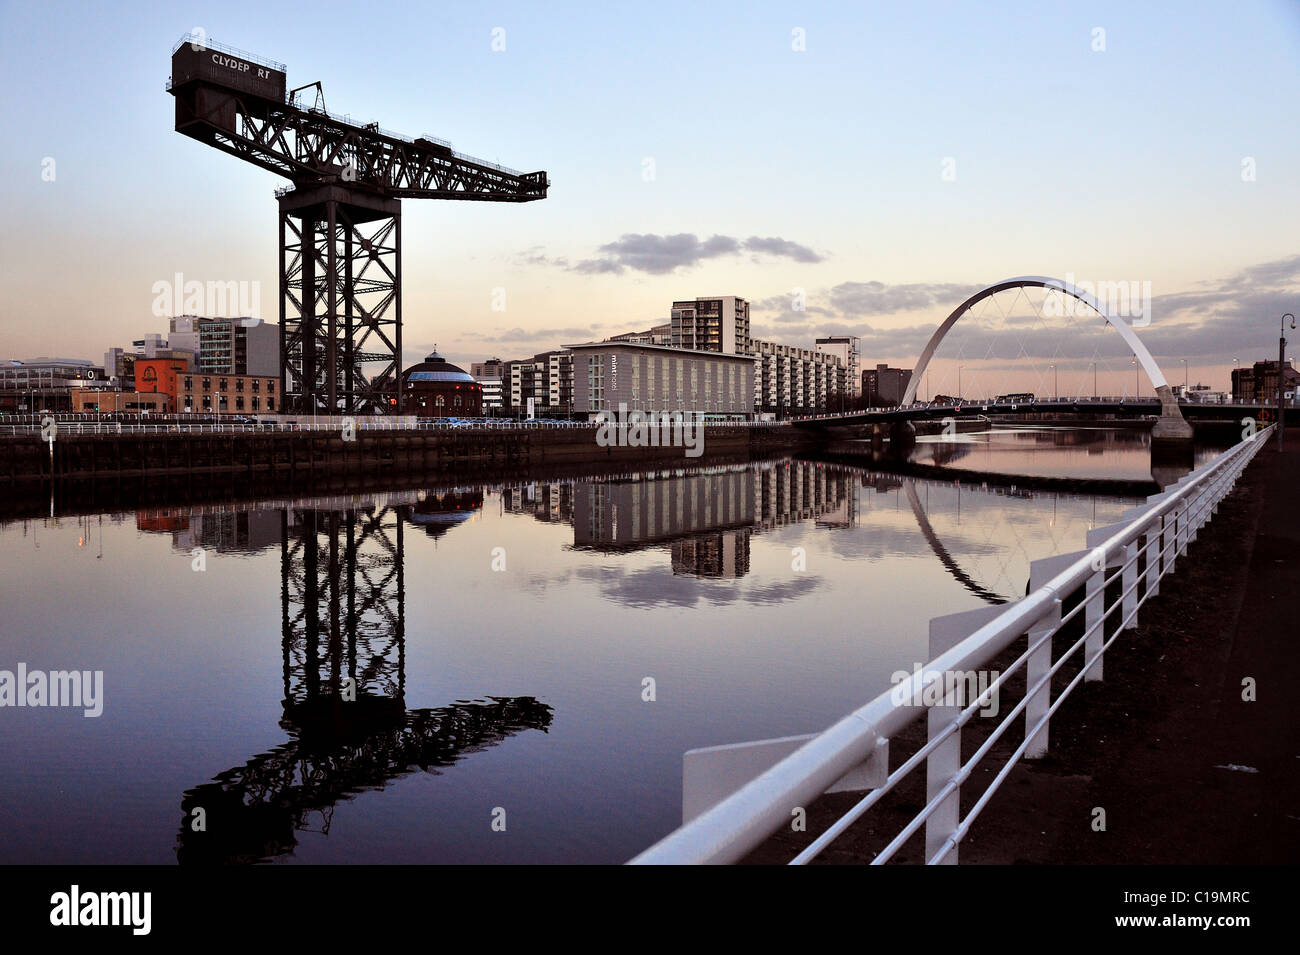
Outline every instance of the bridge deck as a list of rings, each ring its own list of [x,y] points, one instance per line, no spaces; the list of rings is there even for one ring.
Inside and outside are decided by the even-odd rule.
[[[917,405],[904,408],[875,409],[838,415],[825,415],[793,420],[795,427],[816,429],[889,423],[905,421],[968,417],[987,415],[1063,414],[1086,416],[1129,415],[1159,415],[1161,407],[1159,399],[1097,400],[1068,400],[1037,400],[1033,402],[967,402],[960,404],[939,404]],[[1276,415],[1276,407],[1253,404],[1217,405],[1213,404],[1181,403],[1179,407],[1185,417],[1219,420],[1239,420],[1244,417],[1257,418],[1263,410],[1271,417]],[[1288,424],[1300,420],[1300,409],[1290,407],[1287,411]]]

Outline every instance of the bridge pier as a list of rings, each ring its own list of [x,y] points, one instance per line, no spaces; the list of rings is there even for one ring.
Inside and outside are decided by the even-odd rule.
[[[894,421],[890,426],[890,454],[907,454],[916,444],[916,427],[910,420]]]
[[[885,435],[886,431],[884,426],[880,424],[872,424],[870,427],[870,438],[871,448],[873,452],[882,451],[884,447]]]
[[[1157,386],[1156,392],[1161,402],[1161,414],[1151,431],[1151,454],[1153,463],[1178,465],[1191,463],[1194,456],[1193,429],[1183,416],[1181,409],[1168,384]]]

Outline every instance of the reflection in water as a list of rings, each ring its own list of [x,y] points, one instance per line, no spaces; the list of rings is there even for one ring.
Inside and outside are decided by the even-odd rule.
[[[1176,480],[1190,469],[1190,463],[1178,469],[1152,468],[1149,432],[1143,429],[1056,427],[1018,427],[1000,426],[990,431],[920,437],[908,456],[909,463],[1013,476],[1145,482],[1153,480],[1163,486]],[[1195,464],[1199,465],[1222,449],[1209,445],[1197,448]]]
[[[0,819],[6,861],[84,861],[619,862],[680,822],[680,753],[694,747],[812,732],[842,717],[927,653],[929,618],[1023,595],[1031,560],[1083,547],[1087,530],[1114,521],[1132,501],[953,475],[939,480],[821,462],[781,460],[724,468],[672,469],[533,484],[502,484],[268,500],[236,508],[209,506],[0,525],[0,594],[9,659],[47,668],[72,665],[106,671],[106,717],[91,721],[33,709],[6,711],[0,758],[10,768]],[[504,840],[488,829],[488,809],[526,805]],[[641,702],[641,679],[653,674],[666,707]],[[21,599],[61,580],[57,603]],[[509,570],[492,572],[488,554],[508,548]],[[192,565],[202,548],[207,573]]]
[[[186,792],[182,799],[183,818],[176,853],[180,863],[256,862],[291,851],[297,844],[296,834],[319,816],[320,832],[328,833],[335,802],[364,790],[378,788],[417,769],[432,773],[524,729],[548,729],[553,709],[530,697],[459,701],[441,708],[405,710],[405,610],[403,509],[407,519],[438,537],[483,501],[481,490],[433,495],[410,507],[385,506],[337,511],[286,509],[280,512],[282,628],[284,698],[281,725],[291,740]]]

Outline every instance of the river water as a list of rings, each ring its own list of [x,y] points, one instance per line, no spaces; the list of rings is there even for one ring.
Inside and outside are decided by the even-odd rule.
[[[1024,595],[1031,560],[1083,547],[1087,529],[1114,521],[1136,498],[1024,489],[979,479],[923,480],[865,468],[786,460],[521,485],[440,486],[380,494],[34,519],[0,525],[0,671],[102,671],[101,715],[70,707],[0,707],[0,862],[622,862],[680,823],[682,752],[695,747],[814,732],[888,687],[891,673],[925,660],[929,618]],[[913,460],[969,470],[1150,480],[1149,456],[1140,433],[1023,430],[919,441]]]

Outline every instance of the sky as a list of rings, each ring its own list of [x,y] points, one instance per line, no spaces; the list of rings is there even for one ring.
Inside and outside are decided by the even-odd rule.
[[[545,201],[519,204],[407,200],[403,203],[404,359],[414,363],[435,347],[455,363],[520,356],[665,322],[672,300],[730,293],[750,300],[754,335],[809,348],[820,334],[858,334],[864,364],[912,365],[932,330],[972,291],[1010,276],[1039,275],[1150,288],[1149,322],[1137,330],[1173,383],[1201,380],[1224,389],[1231,365],[1276,357],[1279,316],[1300,310],[1300,132],[1294,119],[1300,84],[1300,3],[1289,0],[1157,3],[578,3],[42,4],[0,0],[0,102],[7,134],[0,142],[1,359],[52,355],[100,359],[105,349],[167,328],[152,312],[157,281],[257,282],[261,317],[277,318],[276,176],[176,133],[166,82],[173,45],[195,27],[213,40],[287,64],[290,87],[321,80],[328,109],[414,136],[432,132],[462,151],[524,171],[547,170],[553,184]],[[1093,361],[1103,394],[1134,390],[1130,358],[1118,336],[1083,320],[1036,322],[1027,337],[1020,302],[994,327],[973,322],[940,349],[928,390],[949,390],[958,364],[990,379],[989,390],[1090,391]]]

